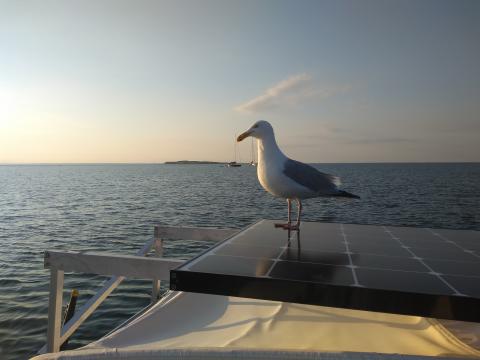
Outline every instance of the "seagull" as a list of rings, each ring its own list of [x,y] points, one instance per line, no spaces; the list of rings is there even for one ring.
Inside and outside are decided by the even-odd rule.
[[[275,224],[275,227],[279,227],[287,230],[299,230],[300,226],[302,206],[301,200],[316,197],[335,197],[354,198],[358,199],[360,197],[338,188],[341,183],[339,178],[335,176],[321,172],[309,165],[289,158],[283,154],[276,142],[273,129],[269,122],[261,120],[253,124],[249,129],[237,137],[237,143],[250,136],[258,139],[258,157],[257,174],[259,182],[266,191],[277,197],[283,198],[287,199],[288,211],[287,223],[283,224]],[[296,223],[292,225],[291,216],[292,200],[296,200],[298,210]]]

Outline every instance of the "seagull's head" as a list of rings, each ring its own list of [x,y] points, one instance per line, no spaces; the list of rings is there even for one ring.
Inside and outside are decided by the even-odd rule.
[[[268,122],[264,120],[260,120],[255,123],[246,131],[238,136],[237,141],[238,142],[239,142],[248,137],[251,136],[258,139],[262,139],[268,136],[273,136],[273,129],[269,122]]]

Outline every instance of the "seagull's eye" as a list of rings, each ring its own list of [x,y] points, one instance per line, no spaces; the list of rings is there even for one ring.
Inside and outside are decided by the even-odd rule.
[[[259,127],[257,126],[259,125],[254,125],[253,127],[254,129]]]

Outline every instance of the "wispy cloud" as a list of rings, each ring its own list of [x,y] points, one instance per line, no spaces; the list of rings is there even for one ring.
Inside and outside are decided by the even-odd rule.
[[[248,113],[256,113],[275,109],[282,106],[293,106],[308,98],[324,99],[340,93],[348,91],[350,87],[349,85],[324,88],[320,88],[315,85],[310,75],[303,73],[288,77],[267,89],[260,95],[235,107],[236,111]]]

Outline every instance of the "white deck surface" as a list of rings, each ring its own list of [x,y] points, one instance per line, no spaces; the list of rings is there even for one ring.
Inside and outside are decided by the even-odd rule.
[[[480,357],[480,352],[462,342],[437,321],[420,317],[387,314],[260,300],[200,294],[173,292],[156,305],[124,327],[81,349],[37,356],[34,360],[59,359],[149,359],[160,358],[205,359],[209,358],[256,359],[341,359],[404,358],[412,356]]]

